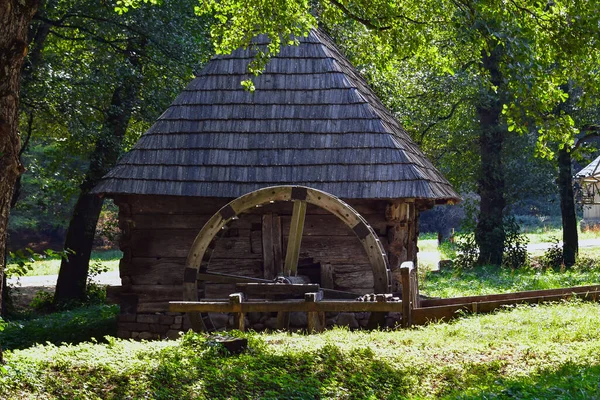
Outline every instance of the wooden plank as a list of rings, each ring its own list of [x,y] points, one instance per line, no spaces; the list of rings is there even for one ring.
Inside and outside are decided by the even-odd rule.
[[[258,254],[263,255],[263,248],[262,235],[261,231],[251,231],[250,234],[250,249],[252,254]],[[264,255],[263,258],[264,260]]]
[[[421,325],[432,321],[449,320],[459,316],[458,311],[461,310],[466,312],[487,313],[494,311],[501,307],[508,305],[525,304],[532,304],[556,301],[575,297],[591,301],[597,301],[600,296],[600,291],[589,291],[577,293],[561,293],[545,295],[541,295],[533,297],[504,299],[489,301],[474,302],[439,306],[418,308],[413,310],[413,323],[417,325]]]
[[[519,299],[533,297],[559,295],[567,295],[573,293],[578,293],[595,292],[600,291],[600,285],[590,285],[586,286],[582,286],[566,288],[551,289],[527,291],[499,294],[473,296],[439,299],[425,299],[421,300],[420,307],[433,307],[437,306],[461,304],[477,302]]]
[[[269,301],[258,302],[246,301],[241,306],[241,311],[245,313],[252,312],[401,312],[402,306],[402,302],[366,302],[335,300],[324,300],[313,303],[308,303],[303,300]],[[178,302],[169,302],[169,309],[173,312],[234,312],[234,310],[228,302],[192,302],[186,301]],[[235,312],[239,312],[236,307]]]
[[[281,218],[278,214],[273,214],[272,225],[272,241],[273,257],[274,273],[274,277],[283,274],[283,263],[282,234],[282,225]]]
[[[274,240],[273,235],[273,213],[269,213],[262,216],[262,244],[263,258],[264,278],[268,279],[272,279],[276,276],[273,250],[274,246],[273,244]]]
[[[374,280],[372,271],[370,267],[364,268],[360,270],[356,271],[356,270],[347,271],[340,267],[341,266],[335,265],[335,287],[344,288],[354,288],[358,287],[367,288],[371,288],[370,292],[374,292]]]
[[[287,247],[284,268],[284,276],[295,276],[297,273],[297,267],[299,256],[305,217],[307,203],[304,201],[294,201],[294,207],[292,216],[292,220],[290,225],[288,245]]]
[[[315,260],[313,262],[351,265],[356,264],[367,265],[371,270],[369,259],[359,239],[354,236],[335,236],[331,237],[325,236],[304,236],[302,239],[302,246],[300,250],[300,259],[311,258]],[[284,245],[287,245],[287,237],[284,237]]]
[[[319,290],[319,284],[292,284],[270,283],[237,283],[236,286],[239,290],[249,296],[258,296],[262,295],[275,296],[288,295],[290,296],[303,295],[310,292],[315,292]]]
[[[331,289],[335,288],[334,281],[334,270],[333,266],[329,263],[321,263],[320,276],[321,287]]]

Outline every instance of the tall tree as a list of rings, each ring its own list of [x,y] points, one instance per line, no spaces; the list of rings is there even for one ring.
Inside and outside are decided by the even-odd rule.
[[[29,23],[37,8],[38,0],[8,0],[0,2],[0,145],[0,309],[2,300],[2,286],[5,261],[6,232],[13,191],[16,179],[24,171],[19,159],[20,143],[18,129],[18,114],[20,78],[22,63],[27,52],[28,34]],[[2,351],[0,346],[0,361],[2,361]]]
[[[353,45],[364,49],[365,56],[381,68],[409,59],[441,75],[461,71],[470,75],[479,94],[473,105],[478,124],[479,165],[478,190],[481,200],[476,233],[481,263],[501,263],[505,231],[502,222],[505,206],[503,164],[500,156],[506,135],[518,128],[529,131],[532,120],[541,124],[537,131],[541,133],[541,148],[553,136],[563,143],[571,141],[575,131],[563,128],[568,117],[563,114],[548,119],[546,114],[566,98],[560,88],[567,76],[564,64],[548,73],[551,65],[567,51],[570,64],[589,63],[586,45],[598,35],[598,17],[600,5],[595,2],[572,2],[565,0],[542,2],[512,0],[504,2],[409,0],[390,2],[385,0],[359,1],[322,0],[314,2],[299,0],[284,0],[275,4],[249,0],[202,0],[198,12],[215,14],[212,32],[218,52],[229,52],[240,46],[250,46],[252,37],[259,33],[267,33],[272,40],[272,46],[260,52],[252,71],[257,71],[280,46],[290,40],[292,34],[302,34],[318,23],[324,26],[353,25],[357,40]],[[528,118],[518,118],[521,113]]]
[[[89,191],[114,164],[124,148],[131,145],[193,76],[193,69],[209,57],[210,49],[207,45],[205,23],[193,13],[194,0],[169,0],[159,7],[142,7],[124,15],[114,13],[114,3],[109,2],[99,6],[96,1],[54,0],[52,7],[41,9],[34,19],[34,31],[47,33],[39,54],[40,66],[24,83],[24,106],[22,112],[34,116],[34,135],[37,140],[42,134],[45,142],[62,149],[58,154],[62,160],[68,155],[88,165],[83,170],[61,171],[72,176],[70,184],[78,182],[80,191],[68,232],[65,247],[73,251],[62,263],[56,293],[56,300],[84,297],[91,248],[102,199],[89,195]],[[58,161],[54,167],[62,168]]]

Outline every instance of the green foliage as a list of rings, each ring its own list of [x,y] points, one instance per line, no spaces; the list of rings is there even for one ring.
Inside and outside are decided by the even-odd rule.
[[[526,235],[520,232],[520,228],[514,217],[507,217],[504,222],[504,227],[506,235],[504,246],[504,252],[502,262],[503,266],[513,269],[525,267],[529,265],[529,258],[527,250],[527,245],[529,241]]]
[[[318,335],[234,333],[249,338],[249,350],[239,355],[231,355],[219,350],[208,336],[189,333],[176,341],[135,342],[106,338],[107,343],[84,343],[74,346],[45,345],[7,353],[7,372],[0,376],[0,396],[8,399],[37,397],[102,399],[111,398],[243,399],[320,398],[353,399],[411,399],[547,398],[594,398],[599,396],[600,365],[596,356],[600,350],[600,332],[589,327],[600,323],[600,309],[596,303],[565,302],[552,305],[514,307],[494,314],[461,318],[453,323],[435,324],[417,329],[396,331],[353,332],[343,329],[334,329]]]
[[[479,250],[473,233],[462,234],[456,241],[455,244],[456,249],[455,252],[456,256],[453,261],[453,265],[457,268],[462,269],[469,269],[473,268],[476,264],[478,259]]]
[[[33,257],[33,259],[26,257],[22,260],[25,262],[25,268],[20,267],[9,259],[7,269],[11,270],[18,269],[25,274],[13,276],[27,276],[54,275],[58,273],[61,260],[61,252],[49,252],[49,255],[44,254]],[[102,251],[93,251],[89,261],[93,264],[101,263],[106,270],[111,271],[118,270],[119,261],[123,253],[119,250],[104,250]],[[25,252],[29,252],[26,250],[22,253],[26,256]]]
[[[443,259],[447,259],[454,260],[457,256],[457,244],[453,241],[452,241],[447,240],[442,242],[442,243],[438,245],[438,249]]]
[[[116,316],[118,312],[118,306],[96,305],[87,307],[64,311],[42,316],[32,319],[5,323],[4,329],[0,334],[0,342],[4,349],[17,349],[26,348],[38,343],[42,344],[47,343],[59,344],[64,343],[78,343],[91,340],[93,338],[101,339],[106,335],[116,335]]]
[[[562,242],[557,237],[552,237],[552,244],[544,253],[539,259],[542,268],[547,269],[552,269],[557,270],[564,269]]]
[[[31,248],[27,248],[24,250],[18,250],[14,252],[9,252],[7,266],[4,273],[5,273],[7,277],[20,277],[28,275],[34,270],[34,264],[48,258],[57,259],[66,258],[68,254],[72,253],[72,251],[68,249],[61,251],[56,251],[49,249],[44,250],[43,254],[36,253]]]

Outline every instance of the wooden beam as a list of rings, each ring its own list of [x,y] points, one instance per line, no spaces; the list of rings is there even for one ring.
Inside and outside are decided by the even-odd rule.
[[[208,272],[201,272],[197,274],[197,279],[200,281],[209,281],[215,283],[249,283],[251,282],[264,283],[273,282],[266,279],[249,277],[222,273],[212,272],[206,271]]]
[[[317,302],[311,303],[302,300],[270,301],[246,301],[241,304],[241,312],[247,313],[250,312],[401,312],[402,308],[402,302],[366,302],[334,300],[324,300]],[[221,302],[204,301],[200,302],[169,302],[169,311],[174,312],[222,312],[226,313],[231,312],[240,312],[240,308],[235,308],[228,302]]]
[[[537,290],[498,294],[460,297],[437,299],[424,299],[420,301],[420,307],[424,308],[449,305],[463,304],[477,302],[508,300],[512,300],[536,297],[544,297],[558,295],[568,295],[574,293],[580,294],[590,292],[596,292],[600,291],[600,285],[591,285],[587,286],[583,286],[566,288]]]
[[[282,238],[283,240],[282,231],[282,225],[281,218],[278,214],[273,214],[272,225],[272,249],[274,269],[274,277],[283,274],[283,261]]]
[[[229,303],[234,310],[234,325],[235,329],[242,331],[246,330],[245,329],[245,314],[242,310],[241,306],[245,299],[245,293],[234,293],[229,295]]]
[[[412,326],[412,313],[414,305],[414,283],[410,280],[414,280],[415,270],[412,262],[404,262],[400,268],[402,283],[402,321],[401,325],[405,328]]]
[[[273,213],[268,213],[262,216],[262,243],[263,255],[264,277],[266,279],[273,279],[276,275],[274,259],[273,248],[274,237],[273,236]]]
[[[290,227],[288,245],[286,253],[284,268],[284,276],[295,276],[297,273],[297,266],[298,262],[306,211],[307,204],[306,201],[300,200],[295,200]]]
[[[291,296],[298,295],[303,295],[310,292],[315,292],[319,290],[319,284],[292,284],[270,283],[238,283],[236,286],[240,291],[245,293],[248,296],[265,295],[269,296],[280,295],[287,295]]]
[[[488,313],[496,310],[504,306],[520,304],[533,304],[557,301],[570,298],[578,298],[590,301],[597,301],[600,297],[600,291],[593,292],[571,293],[554,294],[542,296],[540,295],[534,297],[505,299],[489,301],[474,302],[412,309],[413,324],[420,325],[441,320],[448,321],[460,315],[459,310],[471,313]]]

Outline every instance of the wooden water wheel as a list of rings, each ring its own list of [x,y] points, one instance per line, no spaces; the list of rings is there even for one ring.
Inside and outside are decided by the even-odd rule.
[[[188,301],[196,301],[200,299],[198,278],[199,272],[206,271],[208,262],[213,248],[215,239],[229,221],[236,219],[239,215],[252,208],[280,201],[293,201],[293,207],[289,236],[284,265],[284,276],[295,276],[297,272],[297,267],[307,204],[309,203],[324,209],[337,217],[353,231],[362,244],[368,256],[374,277],[374,292],[379,293],[390,293],[390,281],[388,260],[382,245],[377,235],[364,218],[350,206],[338,198],[325,192],[307,187],[286,185],[263,188],[240,197],[227,204],[211,217],[201,230],[194,241],[188,254],[184,276],[184,285],[183,300]],[[208,314],[188,313],[192,328],[196,331],[207,331],[212,330],[213,326]]]

